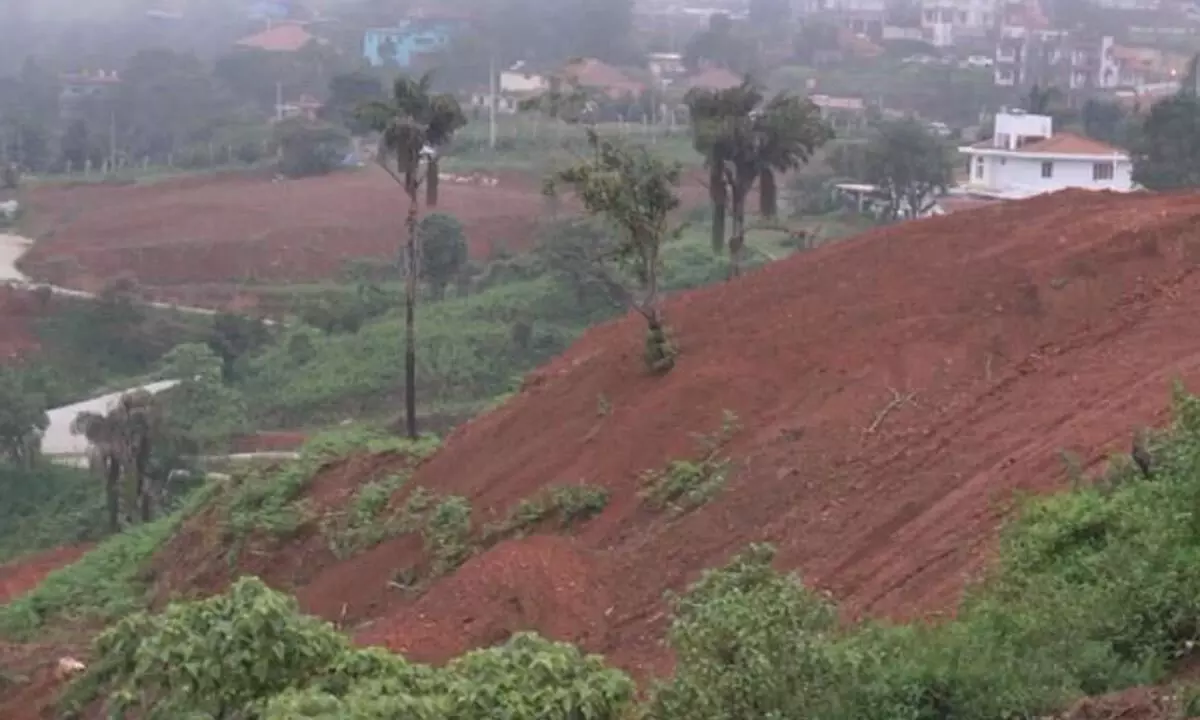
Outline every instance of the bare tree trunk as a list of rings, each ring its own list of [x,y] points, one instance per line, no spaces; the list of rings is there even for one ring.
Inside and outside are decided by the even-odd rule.
[[[428,207],[433,208],[437,207],[439,187],[439,159],[435,156],[431,156],[428,161],[428,166],[426,181],[426,202]]]
[[[148,439],[143,439],[139,444],[134,463],[134,467],[136,475],[137,494],[140,508],[140,518],[142,523],[149,523],[153,518],[153,495],[150,485],[152,481],[147,472],[151,447]]]
[[[406,222],[407,234],[405,256],[406,305],[405,310],[405,399],[406,427],[409,439],[418,439],[418,430],[416,412],[415,313],[419,270],[417,250],[418,196],[418,185],[414,177],[409,177],[406,181],[409,204]]]
[[[721,252],[725,246],[727,192],[725,183],[723,163],[713,160],[711,163],[709,181],[709,191],[712,210],[711,238],[713,251],[717,253]]]
[[[121,471],[120,463],[111,454],[105,454],[102,459],[105,476],[105,484],[107,511],[109,527],[110,532],[115,533],[120,531],[119,514],[119,494]]]
[[[732,230],[729,242],[730,272],[730,278],[740,275],[745,236],[745,204],[747,193],[738,188],[734,188],[732,200]]]
[[[760,213],[767,218],[775,218],[778,214],[778,190],[774,173],[772,169],[766,168],[761,171],[759,181],[760,203]]]

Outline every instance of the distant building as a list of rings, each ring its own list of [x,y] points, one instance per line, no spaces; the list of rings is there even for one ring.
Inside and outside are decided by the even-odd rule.
[[[954,194],[997,199],[1019,199],[1070,188],[1128,192],[1133,189],[1131,157],[1123,150],[1073,133],[1054,133],[1052,117],[1013,110],[996,114],[992,139],[958,148],[967,159],[967,180],[954,190]]]
[[[993,32],[999,20],[998,11],[1000,0],[921,0],[921,26],[925,40],[936,47],[950,47],[968,38],[982,38]]]
[[[448,47],[451,41],[469,21],[467,17],[445,14],[420,14],[412,17],[392,27],[367,29],[364,34],[362,53],[368,63],[374,67],[381,67],[389,63],[402,69],[412,67],[422,55],[441,51]]]
[[[86,70],[76,73],[60,74],[59,110],[61,118],[70,119],[78,116],[82,107],[90,101],[105,99],[118,88],[121,82],[119,74],[115,71],[99,70],[95,71]]]
[[[328,42],[311,34],[305,27],[303,23],[297,22],[284,22],[275,25],[263,31],[239,40],[235,45],[240,48],[270,52],[292,53],[297,52],[306,47],[311,43],[324,44]]]

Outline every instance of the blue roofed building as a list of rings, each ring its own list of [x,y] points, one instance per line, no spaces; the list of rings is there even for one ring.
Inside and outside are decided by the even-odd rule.
[[[365,31],[363,42],[363,57],[374,67],[381,67],[389,63],[402,69],[412,67],[421,55],[442,50],[448,46],[451,41],[469,22],[469,18],[440,13],[436,15],[418,15],[387,28],[371,28]]]

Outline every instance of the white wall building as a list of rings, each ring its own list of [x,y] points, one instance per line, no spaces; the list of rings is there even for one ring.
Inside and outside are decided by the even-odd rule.
[[[965,37],[983,37],[997,25],[999,0],[921,0],[921,24],[926,40],[936,47],[949,47]]]
[[[1019,199],[1070,188],[1076,188],[1128,192],[1133,190],[1131,157],[1125,152],[1112,146],[1072,133],[1053,133],[1052,119],[1047,116],[1028,114],[1016,110],[996,114],[993,137],[989,140],[958,148],[967,158],[968,180],[953,193],[1000,199]]]

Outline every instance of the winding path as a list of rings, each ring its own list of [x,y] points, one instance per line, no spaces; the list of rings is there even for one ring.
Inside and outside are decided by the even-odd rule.
[[[175,386],[179,380],[164,380],[136,387],[109,393],[48,411],[49,424],[42,437],[42,453],[56,463],[86,467],[88,443],[85,437],[71,434],[71,424],[80,412],[108,413],[123,394],[140,389],[156,394]],[[95,294],[48,284],[34,282],[17,269],[17,263],[34,242],[18,235],[0,233],[0,283],[13,287],[31,290],[47,287],[52,294],[76,298],[95,299]],[[199,315],[216,315],[217,311],[205,308],[150,301],[141,301],[145,306]],[[228,456],[230,460],[295,457],[295,453],[269,453],[247,453]],[[275,321],[264,319],[264,324],[273,325]]]
[[[9,286],[30,290],[48,288],[51,293],[62,296],[89,299],[96,299],[96,294],[54,285],[36,282],[27,277],[18,269],[16,264],[34,242],[18,235],[0,233],[0,282]],[[191,314],[212,316],[219,313],[214,309],[143,300],[139,302],[145,306]],[[275,321],[263,318],[262,322],[268,325],[274,325]]]

